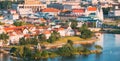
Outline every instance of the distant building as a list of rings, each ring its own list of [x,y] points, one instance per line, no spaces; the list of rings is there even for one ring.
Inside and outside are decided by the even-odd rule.
[[[11,13],[10,18],[14,20],[19,19],[19,14],[15,13],[17,14],[12,14]]]
[[[62,3],[64,5],[64,9],[67,9],[65,8],[69,9],[67,7],[70,7],[70,9],[74,9],[82,7],[80,5],[80,0],[63,0]]]
[[[46,8],[41,11],[44,13],[49,13],[49,14],[57,16],[60,12],[60,10],[53,8]]]
[[[113,4],[113,9],[111,10],[110,11],[108,14],[109,17],[118,18],[120,17],[120,4]]]
[[[34,14],[33,13],[32,9],[28,8],[24,9],[24,7],[22,10],[22,8],[18,10],[18,14],[19,13],[21,17],[26,17],[30,14]]]
[[[61,4],[57,3],[50,3],[52,4],[48,4],[47,7],[50,8],[55,8],[61,10],[65,9],[63,8],[65,7]]]
[[[17,7],[18,12],[20,9],[32,9],[33,12],[40,11],[42,9],[46,8],[48,6],[46,4],[42,4],[39,0],[25,0],[24,3],[25,4],[18,4]]]
[[[85,15],[85,9],[72,9],[72,14],[76,16],[80,16]]]
[[[78,22],[82,22],[77,25],[81,24],[80,25],[85,23],[89,26],[87,27],[97,27],[98,28],[102,26],[102,21],[98,20],[100,19],[96,19],[86,16],[81,16],[76,19]]]
[[[101,7],[100,6],[94,7],[91,6],[87,7],[85,14],[86,12],[86,16],[88,16],[98,19],[102,21],[104,20],[103,13],[103,11]]]

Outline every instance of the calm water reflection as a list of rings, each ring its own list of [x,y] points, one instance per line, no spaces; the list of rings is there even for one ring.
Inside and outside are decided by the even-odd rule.
[[[99,55],[93,54],[86,56],[80,55],[69,57],[59,57],[46,59],[40,60],[38,61],[120,61],[120,56],[119,58],[120,54],[120,34],[115,34],[117,35],[111,34],[105,34],[101,35],[100,39],[101,37],[100,41],[96,42],[96,44],[98,44],[102,46],[103,48],[103,53]],[[19,61],[17,60],[9,59],[11,58],[7,55],[0,54],[0,61]]]

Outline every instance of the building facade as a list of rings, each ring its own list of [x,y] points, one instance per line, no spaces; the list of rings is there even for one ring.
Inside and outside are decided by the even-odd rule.
[[[46,8],[48,6],[45,4],[40,3],[40,1],[38,0],[25,0],[24,3],[25,4],[18,4],[17,9],[17,10],[22,9],[32,9],[33,12],[40,11],[42,9]]]

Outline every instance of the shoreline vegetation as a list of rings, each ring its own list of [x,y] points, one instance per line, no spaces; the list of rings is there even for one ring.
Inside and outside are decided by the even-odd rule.
[[[102,47],[98,45],[93,46],[96,48],[93,50],[91,50],[87,48],[82,46],[76,47],[72,46],[76,44],[82,44],[80,45],[84,44],[82,45],[92,44],[98,40],[96,38],[92,39],[91,38],[87,39],[82,39],[79,41],[71,41],[69,36],[68,38],[67,36],[67,38],[64,42],[64,44],[62,40],[60,44],[60,42],[56,42],[51,44],[47,44],[45,45],[49,46],[50,49],[46,50],[31,50],[30,46],[25,46],[27,45],[23,46],[16,47],[12,46],[11,49],[14,51],[10,51],[10,53],[8,54],[10,54],[12,59],[21,59],[25,60],[32,59],[30,60],[34,59],[32,60],[36,59],[35,60],[39,59],[48,58],[52,58],[60,56],[65,56],[80,55],[85,55],[94,54],[98,54],[102,53]],[[75,40],[77,39],[80,40],[76,37],[74,37],[73,36],[73,40],[75,38]],[[52,48],[56,46],[58,48]],[[61,45],[63,46],[59,47],[61,43]],[[64,39],[65,38],[61,39],[64,40]]]
[[[42,59],[53,58],[61,56],[71,56],[80,55],[84,55],[97,54],[101,54],[102,52],[103,51],[98,49],[92,50],[90,50],[86,48],[83,48],[83,52],[82,50],[80,51],[77,51],[78,50],[79,50],[79,47],[75,48],[77,49],[73,48],[73,49],[77,50],[75,51],[69,50],[71,51],[66,51],[66,52],[63,50],[64,53],[68,53],[67,54],[59,53],[59,51],[49,51],[45,50],[41,51],[36,51],[35,55],[34,52],[32,56],[24,57],[15,56],[11,54],[11,58],[16,59],[29,60],[29,59],[32,60],[37,60]],[[62,49],[64,48],[59,48],[59,50]],[[70,48],[69,47],[69,49],[70,49]]]

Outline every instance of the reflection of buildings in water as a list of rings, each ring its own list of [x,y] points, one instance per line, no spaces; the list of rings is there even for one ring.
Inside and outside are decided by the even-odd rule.
[[[115,37],[115,46],[120,46],[120,34],[116,34]]]
[[[104,41],[104,35],[100,33],[98,35],[98,39],[99,39],[96,43],[96,45],[101,45],[103,48],[103,41],[104,43],[103,39]]]
[[[3,54],[0,53],[0,61],[3,61]]]

